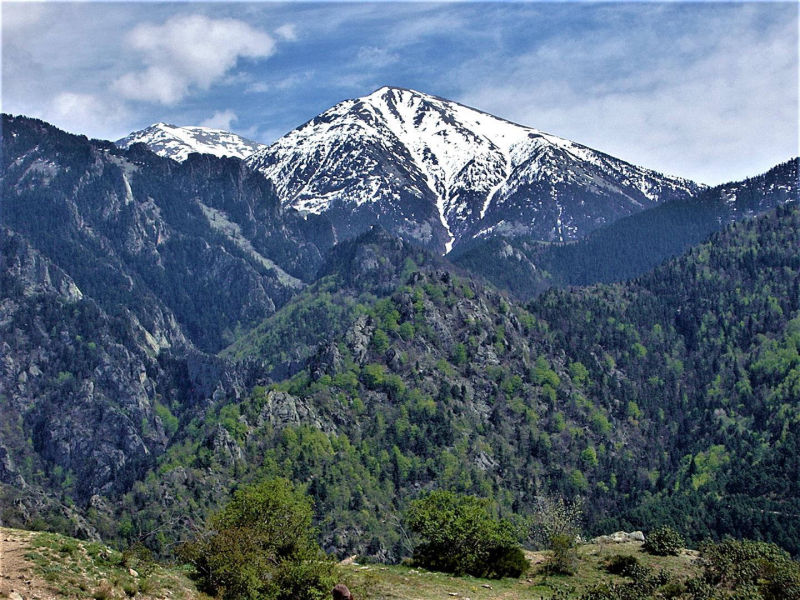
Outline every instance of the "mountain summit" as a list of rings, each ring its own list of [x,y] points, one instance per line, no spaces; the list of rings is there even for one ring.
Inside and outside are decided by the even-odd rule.
[[[440,97],[402,88],[383,87],[364,97],[343,101],[266,147],[226,131],[200,127],[179,127],[161,122],[119,140],[116,145],[124,148],[141,141],[158,154],[182,162],[193,152],[239,157],[273,181],[283,205],[308,213],[323,214],[332,221],[339,239],[353,238],[375,224],[443,254],[472,238],[525,235],[541,241],[567,241],[579,239],[592,230],[670,199],[693,197],[703,186],[633,165],[587,147],[530,127],[522,126]]]
[[[636,166],[581,145],[529,127],[522,126],[443,98],[401,88],[382,87],[366,97],[343,101],[245,160],[272,180],[283,203],[303,211],[327,214],[341,237],[351,237],[377,222],[391,231],[444,253],[455,245],[475,237],[526,234],[545,241],[565,241],[579,238],[597,227],[669,199],[694,195],[700,187],[695,183]]]
[[[156,154],[182,162],[192,153],[211,154],[219,157],[228,156],[239,158],[244,158],[266,146],[227,131],[205,127],[181,127],[161,122],[139,131],[134,132],[116,142],[117,146],[126,149],[135,143],[144,143]]]

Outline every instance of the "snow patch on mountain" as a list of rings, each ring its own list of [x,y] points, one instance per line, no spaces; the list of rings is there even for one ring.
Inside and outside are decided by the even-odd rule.
[[[182,163],[192,153],[211,154],[218,157],[229,156],[243,159],[262,149],[266,146],[227,131],[205,127],[181,127],[165,123],[157,123],[142,130],[132,133],[116,142],[118,147],[127,148],[136,143],[144,143],[155,153]]]

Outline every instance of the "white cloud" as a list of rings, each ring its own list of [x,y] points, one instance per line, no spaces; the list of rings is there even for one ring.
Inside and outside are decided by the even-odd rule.
[[[230,131],[232,123],[238,120],[236,113],[229,109],[222,111],[217,111],[210,117],[201,122],[199,126]]]
[[[38,23],[44,15],[44,8],[43,4],[31,2],[0,2],[0,13],[4,34],[25,28]]]
[[[130,117],[129,112],[124,105],[118,102],[92,94],[68,92],[63,92],[58,94],[53,98],[47,111],[47,118],[65,130],[76,133],[99,137],[120,137],[126,133],[125,124]],[[108,136],[108,131],[113,132],[113,136]]]
[[[145,66],[142,70],[125,73],[113,83],[113,89],[127,99],[172,105],[184,98],[193,88],[207,90],[233,69],[240,58],[266,58],[274,53],[275,43],[272,37],[242,21],[231,19],[213,19],[200,15],[173,17],[161,25],[145,24],[137,26],[127,37],[129,46],[142,55]]]
[[[400,58],[399,54],[390,50],[373,46],[367,46],[359,48],[357,55],[358,62],[369,68],[381,68],[397,62]]]
[[[797,45],[797,19],[759,24],[759,13],[733,7],[715,13],[713,8],[692,23],[675,19],[669,26],[657,23],[659,13],[643,17],[624,39],[599,36],[572,40],[556,34],[536,50],[511,58],[503,68],[488,73],[476,59],[453,76],[464,91],[459,100],[494,114],[574,140],[635,163],[712,184],[759,173],[798,153],[798,55],[786,49]]]
[[[274,88],[280,90],[288,90],[299,86],[312,79],[314,75],[314,71],[306,71],[304,72],[300,72],[294,73],[274,83]]]
[[[270,85],[264,82],[258,81],[260,82],[255,82],[251,84],[244,90],[248,93],[265,93],[272,89]]]
[[[284,91],[296,88],[314,79],[315,71],[303,71],[293,73],[285,77],[271,81],[258,81],[250,83],[245,89],[245,93],[260,93],[273,92],[277,90]]]
[[[274,33],[277,36],[283,40],[288,41],[296,41],[298,37],[296,25],[292,24],[286,24],[277,28]]]

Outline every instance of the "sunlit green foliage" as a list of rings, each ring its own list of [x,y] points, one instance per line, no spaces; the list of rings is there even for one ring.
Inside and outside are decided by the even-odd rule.
[[[421,566],[431,569],[458,574],[468,573],[475,576],[498,578],[508,576],[519,577],[529,566],[518,543],[518,533],[509,520],[495,518],[490,511],[490,502],[485,499],[443,491],[436,491],[410,504],[406,516],[409,528],[419,539],[414,548],[414,561]]]
[[[327,597],[333,582],[333,564],[321,551],[316,542],[312,525],[312,511],[310,499],[286,480],[275,479],[238,490],[224,509],[212,516],[209,531],[196,541],[188,543],[182,548],[182,555],[192,563],[204,588],[209,592],[227,599],[278,600],[320,600]]]

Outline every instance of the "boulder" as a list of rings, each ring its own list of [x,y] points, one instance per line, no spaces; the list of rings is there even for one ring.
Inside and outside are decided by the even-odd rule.
[[[353,598],[352,594],[347,586],[343,584],[338,584],[332,589],[332,594],[333,600],[352,600]]]

